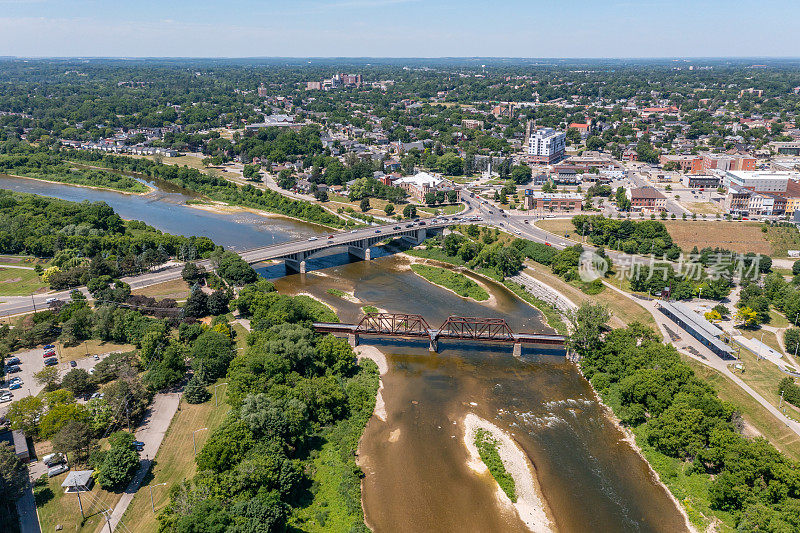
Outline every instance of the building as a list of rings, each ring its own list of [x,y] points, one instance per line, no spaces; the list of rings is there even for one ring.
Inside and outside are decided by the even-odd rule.
[[[257,130],[263,128],[273,127],[286,128],[294,130],[299,130],[303,124],[294,122],[294,117],[283,114],[276,114],[272,115],[266,116],[264,122],[245,125],[245,130]]]
[[[627,196],[631,202],[631,206],[636,210],[649,211],[653,212],[666,210],[666,197],[653,187],[641,187],[627,190]]]
[[[689,174],[682,176],[681,181],[683,185],[689,188],[697,188],[710,189],[719,187],[722,181],[720,177],[716,175],[702,175]]]
[[[723,331],[714,325],[684,304],[663,300],[657,302],[657,308],[666,316],[721,358],[726,360],[734,358],[732,348],[721,340]]]
[[[660,164],[664,167],[671,163],[677,166],[678,169],[684,172],[691,173],[701,173],[703,170],[703,158],[698,156],[690,155],[676,155],[664,154],[659,157]]]
[[[564,158],[566,147],[566,134],[555,130],[551,128],[541,128],[531,132],[528,138],[526,149],[527,159],[532,162],[539,163],[552,164],[557,162]]]
[[[0,433],[0,442],[7,442],[13,447],[15,454],[21,461],[26,462],[30,460],[30,453],[26,437],[21,430],[13,430]]]
[[[306,90],[322,90],[322,82],[318,81],[308,81],[306,85]]]
[[[573,129],[577,130],[580,134],[582,139],[588,138],[590,132],[591,124],[589,123],[570,123],[567,129]]]
[[[798,174],[790,172],[748,171],[725,171],[723,178],[723,184],[727,189],[734,185],[758,192],[786,192],[789,180],[798,178]]]
[[[412,176],[405,177],[395,180],[393,184],[402,188],[411,196],[420,202],[424,201],[425,194],[429,192],[436,192],[443,183],[443,180],[426,172],[420,172]]]
[[[800,155],[800,141],[795,141],[791,142],[772,142],[768,145],[775,150],[778,154],[785,155],[793,155],[795,156]]]
[[[737,155],[713,154],[705,154],[702,159],[703,161],[703,170],[746,171],[755,171],[757,161],[754,157]]]
[[[482,120],[470,119],[463,119],[462,124],[465,128],[472,129],[483,129],[484,123]]]
[[[94,482],[93,474],[94,470],[83,470],[81,471],[70,471],[64,480],[61,485],[65,489],[65,493],[87,492],[91,490]]]
[[[268,88],[264,86],[263,82],[258,88],[258,96],[261,97],[265,97],[269,96]]]
[[[545,193],[531,189],[526,189],[523,203],[524,209],[542,212],[580,212],[582,209],[583,196],[577,194],[561,193]]]
[[[497,105],[493,107],[492,112],[493,115],[498,118],[502,117],[513,118],[514,112],[514,108],[513,104],[509,102],[510,103],[502,103]]]

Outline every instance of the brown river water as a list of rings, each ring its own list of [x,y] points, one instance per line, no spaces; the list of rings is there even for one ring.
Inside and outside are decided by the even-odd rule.
[[[512,509],[504,508],[497,501],[493,480],[470,471],[460,422],[470,411],[510,433],[535,466],[545,500],[550,507],[558,532],[632,531],[672,532],[685,530],[684,519],[664,490],[654,479],[645,461],[624,440],[624,434],[609,420],[590,387],[574,365],[559,355],[524,351],[521,359],[512,357],[510,346],[467,345],[441,342],[439,354],[428,353],[427,342],[364,340],[385,352],[390,369],[383,379],[387,421],[372,417],[361,442],[360,461],[365,472],[363,499],[367,523],[377,532],[448,532],[527,531]],[[355,321],[366,303],[390,311],[422,314],[436,328],[448,315],[504,317],[515,331],[547,332],[539,313],[497,283],[487,283],[496,298],[495,307],[465,300],[412,274],[404,257],[396,256],[329,267],[304,276],[294,275],[274,280],[280,292],[310,294],[338,309],[342,321]],[[326,293],[332,287],[351,293],[361,302],[348,302]],[[319,260],[318,268],[336,263],[334,258]]]

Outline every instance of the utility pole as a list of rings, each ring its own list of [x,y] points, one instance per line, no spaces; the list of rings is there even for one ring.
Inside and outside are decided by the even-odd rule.
[[[38,312],[36,310],[35,300],[33,295],[31,295],[31,297],[34,313]]]
[[[77,496],[78,496],[79,506],[82,518],[82,520],[85,520],[85,517],[82,505],[82,503],[79,489],[78,488],[76,479],[74,479],[74,483],[73,487],[75,488]]]

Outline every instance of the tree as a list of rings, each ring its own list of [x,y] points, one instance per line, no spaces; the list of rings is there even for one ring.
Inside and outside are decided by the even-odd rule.
[[[601,333],[606,329],[610,316],[606,306],[602,304],[596,304],[585,302],[576,310],[571,311],[567,317],[572,327],[572,333],[569,338],[568,342],[568,346],[579,354],[583,354],[596,348],[601,342]]]
[[[217,273],[228,282],[238,286],[242,286],[255,281],[258,279],[258,275],[253,268],[236,253],[229,251],[224,251],[218,260]]]
[[[14,502],[21,496],[28,483],[28,470],[26,466],[16,455],[14,448],[7,442],[0,442],[0,501],[7,502]]]
[[[259,165],[252,164],[254,165],[244,165],[243,170],[243,176],[246,180],[255,181],[260,181]]]
[[[65,374],[62,380],[62,386],[71,392],[74,396],[79,397],[91,391],[95,386],[91,376],[86,370],[78,368],[74,368]]]
[[[394,204],[390,203],[389,203],[384,207],[384,211],[387,216],[389,216],[393,214],[395,210],[395,208]]]
[[[528,183],[531,179],[532,175],[532,171],[530,167],[526,165],[513,165],[511,172],[511,178],[516,184],[521,185]]]
[[[413,218],[417,216],[417,210],[415,205],[411,204],[408,204],[404,207],[403,212],[403,216],[406,218]]]
[[[183,314],[187,317],[198,318],[206,316],[208,313],[208,296],[196,285],[191,292],[183,309]]]
[[[184,266],[182,273],[182,277],[188,284],[193,285],[197,283],[205,277],[206,272],[204,267],[200,266],[193,262],[187,262]]]
[[[209,399],[211,395],[202,379],[198,379],[198,375],[196,373],[188,382],[184,392],[184,397],[189,404],[198,404],[203,403]]]
[[[33,374],[35,381],[36,379],[37,384],[42,385],[49,389],[57,383],[59,375],[57,366],[46,366],[41,370]]]
[[[232,342],[228,337],[216,331],[208,330],[202,334],[195,340],[191,351],[192,365],[195,370],[202,368],[202,371],[206,373],[208,380],[213,381],[224,375],[233,356]]]
[[[229,309],[229,298],[226,291],[218,290],[208,296],[207,303],[208,313],[215,316],[227,313]]]
[[[369,198],[363,198],[360,203],[360,209],[362,212],[366,212],[370,210],[371,208]]]
[[[34,396],[26,396],[11,404],[6,416],[11,423],[11,428],[15,430],[21,430],[29,437],[36,435],[37,429],[37,421],[44,412],[44,403],[41,398]]]
[[[784,334],[784,345],[787,352],[791,354],[795,354],[798,349],[798,344],[800,344],[800,328],[790,327]]]
[[[455,176],[463,173],[463,163],[462,159],[452,152],[448,152],[438,159],[438,166],[445,175]]]
[[[87,457],[93,441],[91,428],[87,423],[77,420],[69,420],[62,426],[52,438],[52,444],[54,450],[65,454],[72,453],[79,462]]]
[[[122,487],[128,483],[133,477],[139,466],[139,458],[138,454],[132,445],[132,435],[126,432],[118,432],[109,439],[110,443],[120,433],[125,433],[131,436],[130,442],[126,439],[118,439],[113,442],[110,449],[106,453],[102,462],[98,469],[96,478],[99,485],[105,489],[117,489]]]
[[[798,260],[793,263],[792,268],[792,274],[796,276],[796,275],[800,274],[800,260]]]
[[[737,310],[736,314],[734,318],[740,324],[746,326],[753,326],[758,324],[758,313],[745,305]]]
[[[435,192],[426,192],[424,196],[424,200],[425,204],[430,205],[432,205],[436,203],[436,196]]]

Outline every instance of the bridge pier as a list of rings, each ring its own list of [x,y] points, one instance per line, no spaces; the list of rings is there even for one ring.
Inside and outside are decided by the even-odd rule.
[[[366,261],[371,261],[371,249],[367,246],[363,247],[355,246],[348,246],[348,253],[351,255]]]
[[[438,339],[432,338],[430,340],[429,347],[429,351],[434,353],[438,353]]]
[[[348,340],[351,347],[352,348],[356,348],[359,344],[359,335],[357,334],[348,334]]]
[[[306,261],[304,260],[300,261],[288,258],[284,260],[287,269],[302,274],[306,274]]]
[[[521,357],[522,353],[522,344],[518,342],[513,344],[513,356],[516,357]]]

